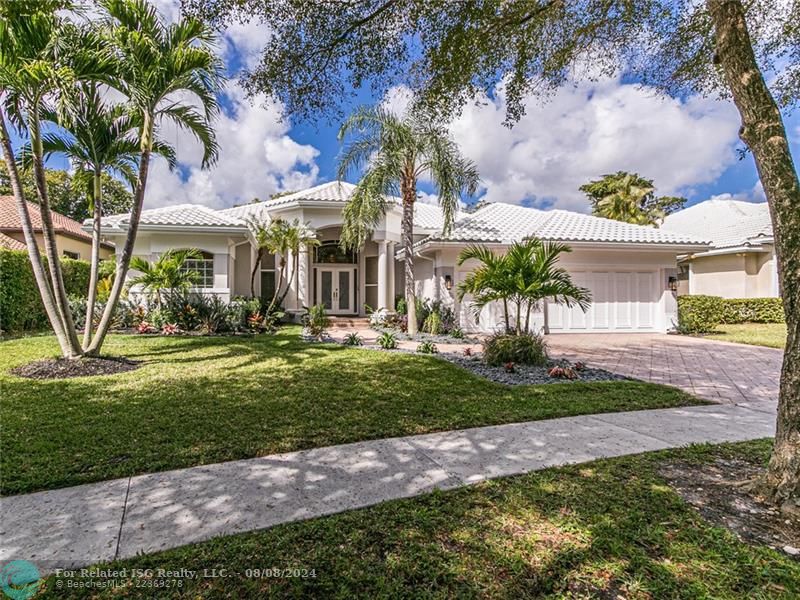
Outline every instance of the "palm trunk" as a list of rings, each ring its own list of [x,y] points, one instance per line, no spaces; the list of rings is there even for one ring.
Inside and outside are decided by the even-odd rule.
[[[532,308],[532,302],[529,301],[527,304],[527,309],[525,323],[525,333],[530,333],[530,319]]]
[[[125,243],[117,261],[117,270],[110,294],[97,329],[89,347],[86,353],[94,355],[98,354],[108,332],[122,292],[132,256],[142,210],[152,148],[153,132],[153,126],[152,115],[145,113],[142,127],[141,152],[139,168],[132,209]]]
[[[63,326],[67,342],[67,351],[64,356],[71,359],[83,355],[83,350],[80,344],[70,308],[62,273],[60,258],[56,242],[50,206],[44,168],[42,144],[38,109],[34,107],[29,118],[29,129],[33,160],[34,177],[40,204],[40,211],[45,253],[47,259],[53,293],[58,314]]]
[[[96,293],[98,280],[100,240],[101,234],[102,200],[101,172],[95,171],[93,178],[93,209],[92,242],[89,285],[86,308],[86,321],[84,326],[83,343],[84,350],[87,349],[91,341],[91,336],[93,328],[93,321],[96,299]]]
[[[519,335],[521,334],[521,300],[517,299],[515,303],[516,305],[516,334]]]
[[[800,511],[800,185],[790,150],[782,117],[760,71],[754,55],[742,4],[738,1],[706,0],[714,27],[716,49],[715,60],[721,66],[742,121],[740,136],[752,152],[770,209],[781,293],[783,301],[788,334],[781,373],[776,435],[768,469],[761,486],[766,495],[789,510]]]
[[[298,260],[297,253],[293,252],[292,257],[291,270],[288,277],[286,287],[280,295],[276,303],[277,307],[278,306],[282,305],[289,291],[298,269]]]
[[[255,279],[259,269],[261,263],[262,257],[262,249],[258,249],[254,266],[251,272],[251,278],[250,285],[251,297],[256,298],[255,289]]]
[[[14,154],[3,113],[0,111],[0,140],[2,144],[3,154],[11,186],[21,223],[24,237],[35,280],[49,321],[57,339],[63,355],[68,356],[71,351],[62,320],[59,314],[53,293],[42,262],[42,257],[35,237],[27,203],[24,197]]]
[[[504,318],[505,324],[505,332],[506,334],[510,333],[511,329],[510,324],[510,318],[508,306],[508,300],[504,296],[503,301]]]
[[[407,333],[412,336],[418,332],[413,260],[413,232],[414,204],[416,200],[416,183],[413,175],[406,174],[401,181],[402,197],[402,227],[401,242],[404,253],[405,297],[407,312]],[[413,172],[413,162],[410,170]]]
[[[276,282],[276,286],[273,295],[273,297],[267,310],[267,314],[271,314],[274,309],[276,305],[280,290],[283,285],[284,276],[284,272],[286,264],[285,256],[281,254],[278,273],[278,279]]]

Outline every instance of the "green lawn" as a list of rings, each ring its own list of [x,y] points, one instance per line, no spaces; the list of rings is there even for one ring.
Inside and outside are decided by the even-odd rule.
[[[656,474],[662,460],[677,458],[699,463],[718,457],[765,461],[771,445],[766,441],[711,447],[698,447],[595,462],[504,479],[412,499],[393,501],[368,508],[216,540],[106,565],[115,569],[186,569],[227,574],[225,578],[121,578],[116,581],[128,588],[95,592],[102,597],[153,597],[153,589],[136,585],[181,581],[181,588],[159,590],[158,597],[293,598],[588,598],[644,600],[711,598],[724,599],[790,599],[800,597],[800,563],[770,548],[742,543],[730,531],[709,524]],[[46,583],[45,596],[76,597],[84,595],[51,578]],[[248,576],[250,569],[296,569],[308,577]]]
[[[575,383],[510,388],[479,378],[435,357],[370,351],[301,342],[298,327],[288,327],[272,337],[182,337],[110,336],[105,351],[145,362],[137,371],[112,376],[40,381],[10,376],[8,369],[57,352],[54,338],[43,336],[10,340],[0,343],[0,423],[0,469],[3,494],[16,494],[144,473],[368,439],[592,413],[698,404],[702,402],[674,388],[636,382]]]
[[[747,324],[723,325],[718,326],[716,330],[704,337],[718,340],[783,349],[785,345],[787,332],[785,323],[766,323],[762,324],[754,323],[745,323]]]

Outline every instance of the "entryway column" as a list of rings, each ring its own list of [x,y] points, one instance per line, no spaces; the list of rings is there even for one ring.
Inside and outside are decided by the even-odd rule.
[[[389,253],[387,248],[388,243],[385,239],[378,242],[378,283],[377,288],[378,296],[377,300],[378,304],[377,308],[388,308],[387,300],[388,288],[389,265],[388,262]]]
[[[311,307],[313,303],[310,297],[311,290],[310,273],[311,269],[309,268],[310,256],[310,252],[308,247],[304,245],[301,249],[299,256],[298,271],[298,310],[305,306]]]
[[[395,269],[396,265],[395,256],[395,250],[396,244],[393,242],[389,242],[388,247],[388,283],[387,288],[388,290],[387,307],[390,311],[394,311],[395,307],[395,298],[396,294],[395,287]]]

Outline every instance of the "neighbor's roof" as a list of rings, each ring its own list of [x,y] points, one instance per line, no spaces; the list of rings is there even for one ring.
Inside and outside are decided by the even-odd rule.
[[[693,235],[701,235],[710,239],[714,248],[720,249],[754,245],[759,245],[765,238],[772,239],[772,226],[767,202],[755,203],[733,200],[711,199],[669,215],[666,219],[661,229]]]
[[[26,244],[3,233],[0,233],[0,247],[6,248],[12,250],[26,250]]]
[[[202,205],[190,204],[175,205],[142,211],[140,226],[171,227],[231,228],[235,230],[245,228],[245,223],[240,219],[228,215],[223,212]],[[100,225],[105,228],[125,229],[130,217],[128,213],[103,218]],[[90,221],[86,220],[85,225],[90,225]]]
[[[645,226],[635,225],[564,210],[545,211],[506,203],[488,203],[474,213],[461,216],[456,222],[449,236],[432,236],[425,241],[441,240],[446,241],[509,243],[531,237],[570,242],[645,243],[687,245],[704,245],[703,237],[683,234]]]
[[[6,231],[22,232],[22,225],[14,197],[9,195],[0,196],[0,232]],[[51,211],[53,225],[55,233],[90,243],[91,237],[82,227],[81,223],[57,212]],[[42,224],[40,208],[38,204],[27,202],[28,209],[34,232],[42,232]],[[111,244],[101,243],[108,248],[114,248]]]
[[[271,209],[296,203],[310,202],[317,203],[345,204],[348,200],[357,186],[347,182],[333,181],[310,188],[258,203],[253,203],[219,211],[228,216],[239,219],[246,219],[252,216],[263,218]],[[416,202],[414,224],[416,228],[431,230],[441,230],[443,225],[442,213],[438,206]],[[402,204],[401,198],[393,196],[387,196],[388,200],[398,205]]]

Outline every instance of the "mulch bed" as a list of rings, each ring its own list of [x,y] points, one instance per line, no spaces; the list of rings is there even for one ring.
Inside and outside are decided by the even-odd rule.
[[[78,359],[68,359],[62,358],[38,360],[10,370],[12,374],[22,377],[39,380],[72,378],[79,377],[117,374],[134,370],[140,366],[139,362],[129,360],[125,358],[109,357],[85,357]]]
[[[738,459],[718,459],[713,462],[700,465],[681,461],[666,463],[658,471],[680,495],[687,502],[696,508],[707,521],[730,530],[747,543],[769,546],[800,561],[800,519],[790,517],[781,512],[780,508],[760,501],[742,483],[753,479],[763,472],[764,466]]]

